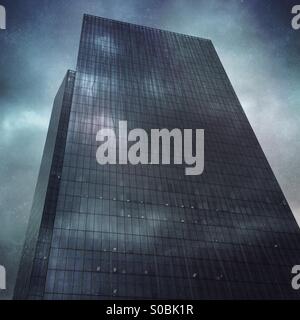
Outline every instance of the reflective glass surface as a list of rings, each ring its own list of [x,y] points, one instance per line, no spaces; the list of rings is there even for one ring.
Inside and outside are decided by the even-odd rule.
[[[195,37],[84,15],[72,101],[64,130],[65,136],[53,157],[60,156],[55,174],[59,182],[51,186],[54,196],[48,199],[40,213],[43,217],[34,254],[33,265],[23,297],[42,299],[157,299],[231,299],[299,298],[299,294],[291,288],[291,267],[299,261],[300,239],[298,226],[237,98],[211,41]],[[185,176],[184,165],[98,165],[95,152],[100,144],[96,141],[96,132],[103,128],[114,128],[117,134],[119,120],[128,120],[128,129],[142,128],[148,131],[155,128],[205,129],[205,170],[200,176]]]

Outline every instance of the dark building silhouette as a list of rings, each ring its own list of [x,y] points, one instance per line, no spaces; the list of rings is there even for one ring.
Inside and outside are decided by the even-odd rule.
[[[15,299],[152,299],[237,299],[299,298],[299,292],[291,289],[292,266],[299,263],[300,235],[298,226],[224,70],[211,41],[181,34],[85,15],[83,24],[76,72],[68,72],[55,100],[15,290]],[[183,165],[99,165],[96,161],[96,132],[102,128],[118,128],[118,120],[127,120],[129,129],[140,128],[147,130],[154,128],[205,128],[205,170],[200,176],[185,176]]]

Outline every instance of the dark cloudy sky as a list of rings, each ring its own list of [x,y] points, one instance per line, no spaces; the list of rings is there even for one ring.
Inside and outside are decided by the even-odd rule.
[[[8,298],[11,294],[20,250],[23,240],[37,176],[54,96],[67,69],[75,67],[79,41],[82,17],[86,13],[212,39],[240,100],[278,180],[299,223],[300,221],[300,104],[300,30],[293,30],[291,26],[291,7],[299,1],[269,0],[191,0],[106,0],[0,0],[7,10],[7,31],[0,30],[0,213],[0,264],[5,265],[8,273],[9,290],[0,293],[0,298]]]

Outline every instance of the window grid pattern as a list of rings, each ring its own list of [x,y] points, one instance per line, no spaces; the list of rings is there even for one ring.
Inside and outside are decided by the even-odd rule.
[[[189,299],[236,298],[242,299],[287,298],[299,298],[299,294],[291,288],[291,267],[299,262],[300,244],[299,228],[239,102],[215,50],[210,40],[84,15],[73,96],[51,240],[39,249],[46,255],[46,271],[41,294],[43,299],[124,299],[133,298]],[[184,165],[98,165],[96,161],[96,132],[102,128],[114,128],[118,137],[118,124],[119,120],[127,120],[129,129],[180,128],[205,129],[205,168],[202,176],[184,176]]]

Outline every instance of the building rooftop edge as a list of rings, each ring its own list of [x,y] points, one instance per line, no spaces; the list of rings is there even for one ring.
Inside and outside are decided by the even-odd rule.
[[[151,30],[161,31],[176,34],[182,36],[193,38],[204,41],[211,42],[212,44],[212,40],[210,39],[200,37],[186,34],[181,33],[173,31],[166,30],[158,28],[151,27],[137,24],[123,21],[112,19],[104,17],[97,16],[85,13],[83,16],[83,19],[87,18],[85,17],[90,17],[94,18],[99,19],[110,21],[116,23],[124,24],[129,25],[145,28]]]

